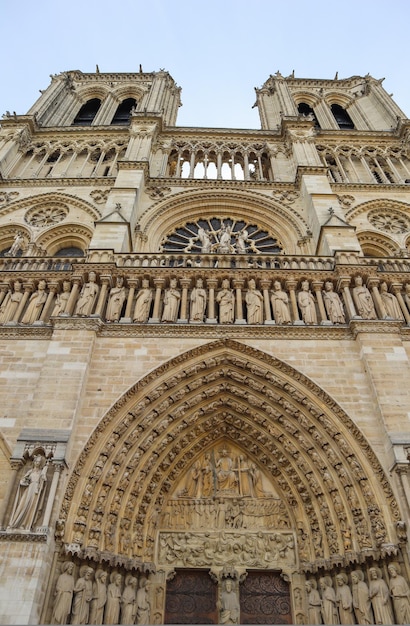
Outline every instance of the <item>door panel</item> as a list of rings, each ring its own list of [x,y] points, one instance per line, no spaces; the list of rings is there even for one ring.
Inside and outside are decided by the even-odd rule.
[[[254,572],[250,571],[245,580],[240,586],[241,624],[292,624],[290,601],[289,585],[282,579],[278,573],[272,572]]]
[[[209,575],[208,571],[198,570],[177,570],[174,578],[167,582],[165,613],[164,624],[218,624],[218,615],[216,606],[217,602],[217,587]]]

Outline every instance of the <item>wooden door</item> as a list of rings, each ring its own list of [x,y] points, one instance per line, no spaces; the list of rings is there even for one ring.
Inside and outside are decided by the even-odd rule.
[[[218,624],[217,599],[217,586],[210,577],[208,571],[200,570],[177,570],[174,578],[167,582],[166,592],[165,615],[164,624]]]
[[[240,594],[241,624],[292,624],[289,585],[280,576],[277,572],[250,571],[247,576],[244,582],[240,584]]]

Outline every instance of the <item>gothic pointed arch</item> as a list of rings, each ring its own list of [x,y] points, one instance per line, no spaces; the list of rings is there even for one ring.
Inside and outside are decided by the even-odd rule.
[[[232,457],[246,456],[261,475],[261,493],[269,492],[281,509],[286,531],[292,535],[291,554],[285,568],[303,572],[343,566],[397,552],[396,522],[400,520],[400,513],[387,476],[362,433],[335,401],[307,377],[283,362],[260,351],[232,340],[219,340],[196,348],[170,360],[138,382],[109,410],[89,439],[73,470],[61,509],[61,521],[65,524],[64,541],[66,549],[82,557],[132,568],[153,568],[160,558],[158,534],[168,529],[165,518],[170,502],[184,496],[183,488],[196,463],[202,463],[207,453],[215,459],[224,448],[233,451]],[[271,535],[280,532],[279,522],[271,511],[274,521],[263,524],[263,531]],[[181,521],[180,533],[186,530]]]

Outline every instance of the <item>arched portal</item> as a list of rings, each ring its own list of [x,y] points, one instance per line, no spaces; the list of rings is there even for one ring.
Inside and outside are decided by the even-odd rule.
[[[164,618],[165,580],[182,568],[206,570],[220,582],[232,577],[237,590],[250,571],[275,572],[291,584],[292,620],[307,620],[304,589],[305,575],[318,576],[377,562],[399,551],[395,529],[400,514],[386,475],[363,435],[342,409],[311,380],[278,359],[231,340],[219,340],[177,356],[141,380],[111,408],[89,440],[74,469],[62,506],[61,520],[66,527],[62,538],[66,554],[111,569],[154,573],[155,598],[162,600],[152,608],[151,619],[160,624]]]

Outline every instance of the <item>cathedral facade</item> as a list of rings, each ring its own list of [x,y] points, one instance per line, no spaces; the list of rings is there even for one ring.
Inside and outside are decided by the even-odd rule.
[[[166,71],[110,74],[69,71],[55,76],[26,115],[4,114],[0,130],[0,465],[0,624],[249,624],[404,624],[410,622],[408,522],[410,510],[410,122],[378,80],[370,76],[328,80],[271,75],[255,95],[262,128],[242,130],[176,126],[182,91]]]

